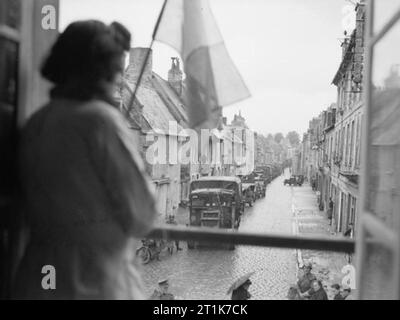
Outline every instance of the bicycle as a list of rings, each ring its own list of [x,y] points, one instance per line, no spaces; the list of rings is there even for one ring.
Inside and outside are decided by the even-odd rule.
[[[160,240],[146,239],[142,240],[142,246],[136,250],[136,256],[141,260],[142,264],[146,264],[155,259],[159,261],[160,259],[160,254],[163,250],[167,249],[167,250],[171,256],[173,252],[173,242],[171,241],[166,241],[162,239]]]

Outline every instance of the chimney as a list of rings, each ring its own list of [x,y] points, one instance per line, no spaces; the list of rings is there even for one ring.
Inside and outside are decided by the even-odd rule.
[[[171,68],[168,72],[168,81],[171,86],[176,92],[180,97],[182,94],[182,84],[183,74],[180,68],[180,62],[178,57],[171,57]]]
[[[344,59],[346,52],[348,48],[350,42],[350,38],[347,36],[347,32],[345,30],[344,34],[345,38],[342,44],[341,43],[342,51],[342,60]]]
[[[148,53],[148,57],[146,65],[144,69],[141,81],[141,85],[146,85],[150,81],[152,73],[152,51],[150,48],[136,47],[130,49],[129,64],[125,73],[125,77],[128,82],[132,83],[136,83],[138,79],[147,55]]]

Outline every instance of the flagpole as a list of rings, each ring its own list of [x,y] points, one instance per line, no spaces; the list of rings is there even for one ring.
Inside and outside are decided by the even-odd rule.
[[[152,35],[152,39],[149,48],[146,53],[145,58],[141,67],[140,73],[136,84],[131,98],[127,106],[127,111],[129,112],[133,106],[136,95],[141,82],[144,71],[148,61],[150,55],[150,51],[151,51],[153,46],[160,22],[162,17],[168,0],[165,0],[162,7],[159,15],[156,22]]]

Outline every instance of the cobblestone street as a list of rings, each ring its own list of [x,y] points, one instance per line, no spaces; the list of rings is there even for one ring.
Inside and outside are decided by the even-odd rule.
[[[179,299],[230,299],[226,292],[235,279],[248,272],[255,270],[255,274],[251,277],[253,283],[249,290],[253,299],[285,299],[289,285],[295,282],[296,270],[296,261],[295,250],[238,246],[234,251],[205,249],[188,250],[185,243],[181,243],[184,251],[174,252],[172,256],[165,252],[160,257],[160,261],[152,261],[147,265],[143,266],[143,273],[146,292],[149,296],[157,285],[158,280],[167,276],[170,280],[170,290]],[[292,234],[292,212],[291,203],[292,199],[291,188],[283,186],[283,175],[274,180],[267,188],[266,197],[257,201],[252,208],[246,207],[239,230],[249,232],[263,232]],[[183,218],[178,216],[181,222]]]

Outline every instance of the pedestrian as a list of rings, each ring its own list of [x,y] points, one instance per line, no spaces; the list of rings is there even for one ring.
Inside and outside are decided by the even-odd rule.
[[[287,295],[288,300],[304,300],[304,298],[300,295],[299,290],[296,284],[292,284],[294,285],[290,285]]]
[[[333,296],[333,300],[344,300],[343,296],[341,294],[340,290],[341,288],[339,284],[333,284],[331,287],[333,292],[334,298]]]
[[[354,225],[351,221],[348,226],[348,227],[344,233],[344,236],[348,237],[353,238],[354,234]]]
[[[351,294],[351,288],[349,287],[345,287],[344,289],[343,287],[342,294],[343,300],[354,300],[354,298]]]
[[[131,48],[129,31],[119,23],[114,22],[109,25],[93,20],[72,22],[59,36],[41,68],[41,75],[53,84],[50,94],[50,101],[31,117],[22,131],[19,153],[19,170],[24,211],[30,236],[22,259],[19,263],[12,292],[15,299],[143,299],[141,280],[137,270],[132,265],[132,255],[137,244],[133,238],[139,239],[147,234],[152,227],[155,214],[155,203],[150,184],[145,176],[145,169],[126,120],[115,106],[113,96],[122,78],[126,52]],[[55,290],[44,290],[42,286],[44,276],[42,269],[46,264],[53,268]]]
[[[307,294],[309,295],[309,300],[328,300],[328,297],[326,292],[323,287],[322,282],[319,280],[314,280],[312,283],[312,287],[308,292]]]
[[[170,215],[169,214],[167,223],[170,224],[174,225],[178,225],[177,220],[176,222],[175,217],[174,215]],[[180,251],[184,249],[180,248],[180,244],[179,240],[175,240],[175,244],[177,251]]]
[[[321,193],[318,189],[316,192],[316,193],[318,205],[320,211],[323,211],[323,206],[324,208],[323,203],[321,197]]]
[[[333,211],[334,207],[334,203],[331,197],[330,198],[328,206],[327,215],[328,215],[329,223],[330,227],[332,225]]]
[[[158,282],[159,289],[155,289],[155,290],[150,298],[152,300],[175,300],[174,295],[168,292],[169,288],[169,283],[168,279],[164,279]]]
[[[315,275],[311,272],[312,268],[312,263],[308,263],[304,265],[302,269],[300,269],[299,278],[297,284],[297,286],[300,292],[300,294],[304,294],[305,293],[311,289],[312,282],[316,279]]]
[[[235,288],[232,292],[231,300],[247,300],[251,298],[251,295],[248,290],[249,290],[249,288],[252,283],[250,279],[247,279],[243,284],[236,289]]]
[[[348,227],[344,233],[344,236],[352,239],[354,236],[354,227],[352,222],[350,222],[348,226]],[[349,264],[351,264],[353,259],[353,254],[348,252],[348,253],[345,254],[346,259]]]

